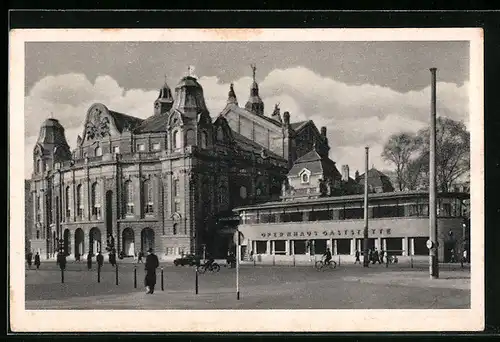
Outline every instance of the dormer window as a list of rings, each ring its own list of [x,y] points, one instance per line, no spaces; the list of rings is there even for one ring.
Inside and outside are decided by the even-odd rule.
[[[138,144],[137,147],[137,151],[142,152],[146,151],[145,150],[145,144]]]
[[[306,169],[303,169],[299,175],[300,176],[301,184],[309,184],[310,182],[310,171]]]
[[[99,146],[95,148],[95,154],[96,158],[98,156],[102,156],[102,148]]]

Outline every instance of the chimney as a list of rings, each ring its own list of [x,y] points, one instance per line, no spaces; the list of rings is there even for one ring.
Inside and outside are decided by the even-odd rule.
[[[342,181],[347,182],[349,181],[349,166],[347,165],[342,165]]]
[[[287,110],[283,115],[283,120],[285,125],[290,125],[290,114]]]
[[[326,137],[327,133],[327,129],[324,125],[322,128],[321,126],[321,135],[324,137]]]

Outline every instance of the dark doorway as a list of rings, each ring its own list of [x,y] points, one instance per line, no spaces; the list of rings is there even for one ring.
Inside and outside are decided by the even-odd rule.
[[[75,242],[75,255],[82,255],[85,253],[84,246],[84,233],[82,229],[81,228],[77,228],[74,234],[76,235],[74,236]]]
[[[101,251],[101,231],[96,227],[95,227],[90,230],[89,237],[89,252],[93,255],[95,255]]]
[[[65,255],[69,255],[71,254],[70,245],[70,233],[69,229],[65,229],[63,235],[64,244],[63,245]]]
[[[141,250],[145,253],[150,249],[154,250],[155,244],[155,238],[154,231],[150,228],[144,228],[141,232]]]

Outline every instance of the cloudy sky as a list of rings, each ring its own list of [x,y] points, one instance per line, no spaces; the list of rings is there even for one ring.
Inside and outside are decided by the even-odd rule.
[[[214,119],[224,107],[230,83],[233,82],[240,106],[248,100],[251,77],[250,63],[257,64],[257,76],[266,114],[270,115],[275,103],[280,103],[281,110],[290,112],[292,121],[313,119],[318,127],[327,126],[331,149],[330,156],[339,165],[348,163],[352,172],[364,169],[364,146],[370,146],[370,163],[380,169],[391,169],[380,157],[383,144],[392,133],[403,131],[415,131],[428,125],[430,103],[430,67],[438,67],[437,114],[468,123],[469,43],[465,42],[201,42],[194,43],[176,42],[57,43],[26,43],[25,92],[25,175],[28,179],[32,171],[32,152],[42,122],[51,115],[63,124],[70,147],[75,148],[77,135],[82,133],[86,111],[92,103],[101,102],[111,109],[142,118],[152,115],[154,101],[165,78],[173,90],[180,78],[186,74],[189,65],[195,66],[195,73],[204,89],[206,103]]]

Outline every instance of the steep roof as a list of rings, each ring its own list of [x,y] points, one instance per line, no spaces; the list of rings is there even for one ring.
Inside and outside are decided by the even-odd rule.
[[[341,175],[336,167],[334,161],[327,157],[321,157],[315,149],[312,150],[296,160],[293,165],[288,174],[291,175],[297,175],[302,169],[306,168],[313,173],[321,173],[325,175],[331,175],[340,179]]]
[[[373,187],[381,187],[384,193],[385,192],[390,192],[394,191],[394,188],[388,176],[378,170],[374,168],[373,168],[369,170],[368,171],[368,184]],[[360,182],[364,181],[364,179],[365,175],[363,174],[356,178],[356,182]]]
[[[109,115],[111,115],[115,122],[116,128],[120,131],[118,132],[123,132],[125,128],[129,128],[131,130],[139,125],[144,121],[143,119],[132,116],[114,111],[108,109]]]
[[[306,124],[310,122],[312,120],[306,120],[304,121],[303,121],[292,123],[290,125],[293,130],[297,132],[299,131],[306,126]]]
[[[134,133],[138,133],[161,132],[165,132],[168,122],[169,116],[167,112],[166,114],[160,114],[154,115],[150,117],[143,121],[140,125],[135,128]]]
[[[238,147],[246,151],[261,152],[263,148],[261,145],[233,130],[231,130],[236,143]],[[274,158],[283,159],[284,161],[283,157],[269,150],[264,148],[264,151],[265,149],[267,155],[272,157]]]

